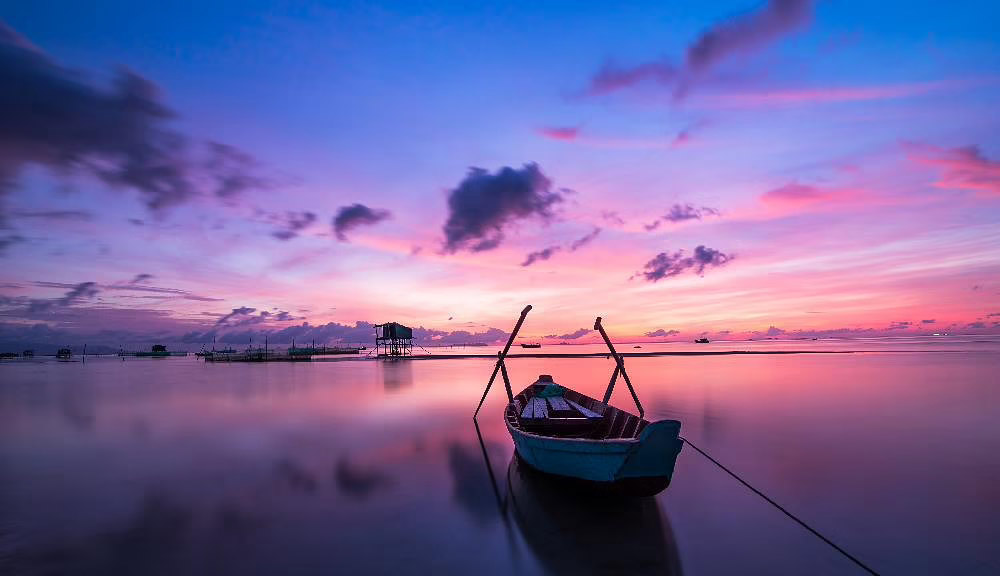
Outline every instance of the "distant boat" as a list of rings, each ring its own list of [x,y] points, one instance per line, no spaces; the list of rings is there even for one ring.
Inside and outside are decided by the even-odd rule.
[[[57,351],[56,358],[59,359],[70,359],[72,356],[72,352],[70,348],[62,348]]]
[[[523,311],[506,346],[502,352],[476,412],[476,416],[498,372],[502,373],[509,400],[504,413],[505,423],[514,443],[516,454],[527,465],[539,471],[591,489],[635,496],[646,496],[658,493],[670,484],[677,456],[684,444],[679,435],[681,424],[678,420],[647,421],[621,359],[601,325],[600,316],[595,322],[595,329],[600,332],[617,364],[603,402],[557,384],[550,375],[543,375],[515,396],[512,392],[503,361],[531,306],[527,306]],[[619,374],[623,377],[639,410],[638,417],[608,404]]]
[[[0,359],[14,359],[18,357],[18,354],[14,352],[3,352],[1,353],[0,354]]]
[[[541,343],[534,342],[536,343],[522,343],[519,345],[523,348],[541,348]]]
[[[706,338],[702,337],[704,338],[699,338],[694,341],[696,343],[705,344],[703,343],[708,343],[710,342],[708,338]]]
[[[25,358],[33,358],[34,356],[34,350],[32,349],[27,349],[23,351],[22,356]]]
[[[633,348],[637,349],[642,348],[641,345],[637,345],[633,346]]]

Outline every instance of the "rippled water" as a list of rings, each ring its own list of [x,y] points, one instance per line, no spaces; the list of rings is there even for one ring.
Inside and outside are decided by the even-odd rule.
[[[609,504],[567,492],[518,465],[501,418],[503,387],[495,386],[479,419],[482,443],[470,418],[493,366],[489,359],[207,365],[192,358],[9,363],[0,366],[0,572],[22,574],[303,574],[465,573],[857,574],[852,564],[687,447],[680,453],[672,486],[653,501]],[[874,353],[633,358],[626,364],[650,418],[678,418],[683,434],[883,574],[1000,574],[1000,353],[995,341]],[[585,393],[600,396],[613,367],[605,358],[578,359],[519,358],[507,362],[517,388],[544,372]],[[620,388],[613,402],[630,409],[628,392]],[[877,350],[914,349],[879,343]]]

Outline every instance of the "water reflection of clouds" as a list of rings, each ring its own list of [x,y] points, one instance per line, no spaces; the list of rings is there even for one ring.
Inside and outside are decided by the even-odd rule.
[[[391,487],[393,483],[392,478],[383,472],[370,467],[364,467],[352,462],[345,456],[337,460],[334,471],[334,481],[341,493],[349,497],[360,500],[365,499],[377,491]]]
[[[319,483],[315,476],[307,469],[290,458],[285,457],[280,459],[275,463],[274,470],[276,476],[282,484],[297,492],[310,494],[316,492],[319,486]]]

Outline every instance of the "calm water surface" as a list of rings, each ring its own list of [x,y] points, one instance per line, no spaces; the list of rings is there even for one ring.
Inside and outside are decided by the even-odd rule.
[[[673,485],[654,500],[609,505],[570,494],[518,466],[500,414],[505,403],[502,386],[494,388],[480,417],[482,444],[470,418],[493,365],[488,359],[207,365],[193,359],[90,359],[85,363],[32,362],[0,364],[0,574],[303,574],[468,573],[851,574],[860,572],[845,559],[686,447],[679,456]],[[1000,559],[1000,346],[971,340],[963,344],[885,345],[874,349],[914,351],[835,355],[659,357],[627,360],[649,418],[678,418],[683,434],[883,574],[999,574]],[[507,363],[517,388],[542,374],[599,397],[613,368],[609,359],[519,359]],[[620,389],[614,402],[629,408],[628,390]]]

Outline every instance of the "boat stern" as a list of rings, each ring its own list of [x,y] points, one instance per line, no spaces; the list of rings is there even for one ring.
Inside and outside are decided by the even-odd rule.
[[[683,445],[683,441],[679,437],[681,422],[674,420],[662,420],[649,424],[642,432],[638,442],[626,457],[623,464],[616,474],[616,479],[651,477],[664,477],[668,482],[673,473],[677,457]]]

